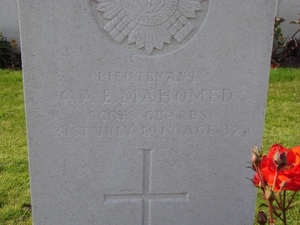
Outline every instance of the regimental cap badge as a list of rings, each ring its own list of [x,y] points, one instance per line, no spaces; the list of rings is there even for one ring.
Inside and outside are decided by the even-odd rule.
[[[197,13],[203,11],[202,4],[203,0],[93,0],[97,2],[97,11],[101,13],[103,17],[106,21],[103,28],[112,39],[118,43],[120,43],[127,39],[129,44],[135,44],[140,49],[145,49],[149,56],[154,49],[162,50],[164,45],[165,44],[169,44],[173,41],[180,43],[194,30],[196,25],[192,22],[197,18]]]

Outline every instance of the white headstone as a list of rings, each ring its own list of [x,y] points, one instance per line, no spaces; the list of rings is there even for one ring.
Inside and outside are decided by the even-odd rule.
[[[272,0],[253,0],[249,1],[231,0],[214,1],[210,0],[127,0],[45,1],[28,0],[19,2],[27,120],[33,214],[35,225],[109,225],[162,225],[253,224],[256,190],[245,177],[251,177],[252,171],[246,168],[250,159],[250,150],[254,144],[261,145],[265,108],[274,17],[276,3]]]

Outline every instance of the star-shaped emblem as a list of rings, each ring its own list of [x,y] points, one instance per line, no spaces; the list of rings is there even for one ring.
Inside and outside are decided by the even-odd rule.
[[[196,12],[202,10],[201,5],[201,0],[119,0],[93,0],[99,3],[97,5],[97,10],[102,13],[104,18],[108,20],[108,21],[103,28],[117,43],[121,43],[124,39],[128,38],[128,44],[136,44],[138,48],[144,48],[149,55],[155,49],[162,50],[165,43],[170,44],[173,37],[179,44],[195,27],[189,20],[197,18]]]

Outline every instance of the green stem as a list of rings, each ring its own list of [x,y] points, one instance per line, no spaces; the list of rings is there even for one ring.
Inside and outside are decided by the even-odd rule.
[[[286,208],[288,209],[292,203],[293,200],[297,192],[295,190],[291,198],[287,204]]]
[[[272,200],[268,200],[268,205],[270,220],[270,225],[274,225],[273,213],[273,209]]]
[[[286,204],[285,206],[286,202],[286,190],[284,190],[283,192],[282,207],[283,205],[282,210],[282,217],[284,225],[287,225],[286,220],[286,210],[287,212],[286,208]]]
[[[273,214],[282,221],[283,221],[283,220],[280,213],[277,212],[275,207],[273,207]],[[277,205],[279,210],[282,211],[282,203],[281,205],[282,201],[279,202],[278,199],[275,198],[275,201]],[[281,194],[279,194],[280,196],[281,199]]]
[[[256,169],[256,171],[258,174],[259,178],[261,182],[262,187],[265,192],[266,188],[266,185],[262,176],[262,174],[259,166],[254,168]]]

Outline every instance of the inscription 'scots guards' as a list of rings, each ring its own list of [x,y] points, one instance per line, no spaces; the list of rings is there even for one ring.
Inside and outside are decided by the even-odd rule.
[[[196,20],[197,12],[202,10],[201,0],[118,0],[93,0],[98,2],[97,10],[102,13],[104,18],[108,20],[108,21],[103,28],[117,43],[121,43],[128,36],[128,44],[132,44],[135,43],[139,49],[144,48],[149,55],[154,49],[162,50],[164,43],[170,44],[172,37],[179,43],[188,36],[195,27],[195,25],[189,20]]]

